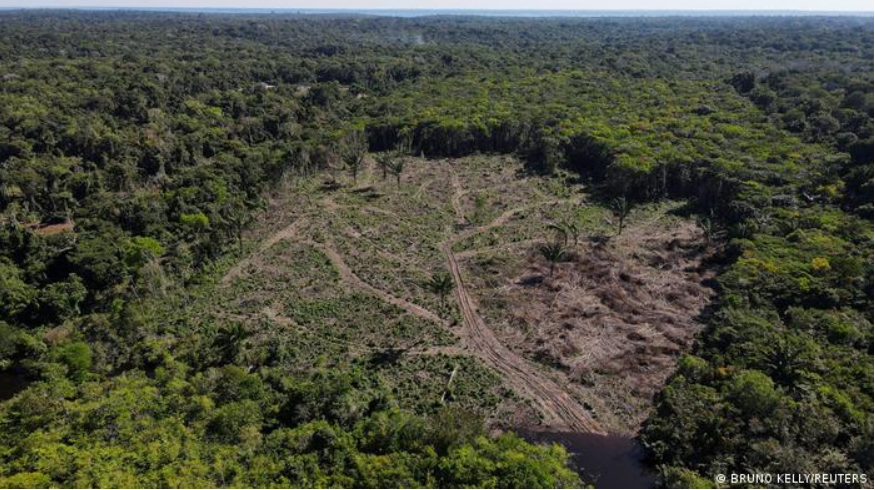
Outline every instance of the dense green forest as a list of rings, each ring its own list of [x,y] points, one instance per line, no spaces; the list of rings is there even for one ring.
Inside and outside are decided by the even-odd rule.
[[[497,436],[485,427],[481,415],[452,405],[410,411],[367,368],[309,366],[293,376],[275,369],[268,355],[253,363],[235,354],[247,335],[245,328],[197,331],[206,341],[190,344],[194,319],[170,319],[173,304],[212,278],[217,267],[244,247],[243,233],[282,176],[330,173],[362,152],[402,151],[430,158],[486,154],[517,154],[536,175],[568,172],[606,198],[621,196],[632,204],[683,198],[720,244],[717,294],[693,350],[682,357],[640,435],[663,485],[711,485],[717,472],[864,473],[873,476],[873,28],[871,18],[563,18],[391,17],[8,11],[0,13],[0,372],[27,380],[27,388],[0,404],[0,486],[334,486],[357,487],[430,486],[552,487],[580,485],[561,448],[532,445],[511,434]]]

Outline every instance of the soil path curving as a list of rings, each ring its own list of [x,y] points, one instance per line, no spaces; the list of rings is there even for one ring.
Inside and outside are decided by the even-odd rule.
[[[459,235],[454,241],[460,241],[476,234],[485,232],[508,223],[513,217],[522,212],[538,207],[578,202],[578,199],[572,198],[560,198],[529,204],[519,206],[506,210],[493,220],[490,223],[469,229]]]
[[[369,212],[382,215],[391,218],[398,220],[403,219],[398,214],[392,211],[388,210],[375,206],[368,205],[361,208],[362,209]]]
[[[439,246],[446,259],[455,284],[454,292],[462,314],[464,330],[461,334],[463,344],[473,353],[502,374],[508,385],[520,394],[531,399],[544,418],[543,423],[551,429],[600,434],[605,433],[589,412],[554,381],[541,372],[528,361],[510,350],[500,342],[478,313],[473,301],[464,284],[460,267],[452,248],[455,242],[473,235],[505,224],[516,214],[534,206],[539,206],[571,201],[568,199],[561,199],[508,209],[488,224],[474,228],[443,241]],[[451,170],[454,193],[452,201],[457,217],[464,222],[464,215],[460,205],[461,187],[456,172]]]
[[[264,252],[280,241],[287,239],[293,238],[308,221],[304,218],[300,218],[281,230],[260,243],[257,250],[246,257],[229,269],[225,275],[221,278],[221,284],[226,285],[230,284],[232,280],[244,273],[245,269],[256,260]]]
[[[472,300],[465,287],[459,265],[452,251],[451,242],[443,242],[440,247],[446,257],[455,285],[455,295],[461,310],[465,331],[461,338],[471,352],[477,355],[502,374],[508,384],[519,393],[532,399],[544,418],[544,424],[552,429],[559,429],[590,433],[604,433],[600,426],[585,409],[555,382],[539,371],[526,360],[511,351],[500,342],[478,314]]]
[[[341,255],[331,245],[312,243],[313,246],[317,248],[328,257],[338,270],[339,275],[342,280],[356,287],[376,296],[381,299],[419,317],[432,321],[440,325],[444,325],[447,323],[436,314],[420,306],[390,294],[383,290],[377,288],[366,282],[357,276],[346,263]]]

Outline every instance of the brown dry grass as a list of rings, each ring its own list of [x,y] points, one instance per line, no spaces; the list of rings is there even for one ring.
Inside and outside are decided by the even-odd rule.
[[[604,242],[586,240],[576,246],[569,244],[571,251],[566,262],[558,264],[553,275],[549,276],[549,266],[533,246],[518,249],[515,254],[472,258],[468,266],[481,298],[481,307],[503,343],[524,356],[540,363],[568,380],[567,386],[589,404],[603,426],[617,433],[634,433],[650,412],[652,399],[673,371],[678,356],[689,348],[694,335],[702,328],[698,318],[714,293],[708,285],[715,272],[707,264],[699,230],[688,220],[661,218],[657,217],[635,222],[620,236]]]

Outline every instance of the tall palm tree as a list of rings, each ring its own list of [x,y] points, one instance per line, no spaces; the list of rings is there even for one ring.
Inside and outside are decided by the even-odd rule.
[[[573,220],[569,219],[564,221],[563,225],[566,231],[566,237],[572,239],[574,245],[577,246],[580,230],[576,223]]]
[[[547,229],[555,233],[557,239],[561,239],[562,243],[567,245],[568,237],[568,233],[562,222],[557,222],[547,223]]]
[[[402,174],[404,170],[406,162],[403,158],[399,158],[389,162],[389,170],[396,178],[397,184],[400,188]]]
[[[391,160],[391,155],[384,153],[375,157],[378,164],[382,171],[382,178],[384,181],[387,177],[388,168],[389,168]]]
[[[623,196],[615,199],[611,204],[611,210],[618,222],[618,235],[621,234],[624,228],[626,218],[627,218],[631,211],[631,203]]]
[[[355,130],[346,134],[340,148],[341,158],[350,170],[351,170],[354,182],[357,183],[357,177],[358,171],[363,161],[368,148],[367,140],[365,134],[361,131]]]

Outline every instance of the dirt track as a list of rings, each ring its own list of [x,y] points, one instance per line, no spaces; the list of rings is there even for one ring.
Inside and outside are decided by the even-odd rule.
[[[304,218],[296,220],[281,230],[260,243],[256,252],[243,259],[232,267],[222,278],[221,283],[226,286],[231,283],[233,279],[241,275],[245,270],[258,256],[258,254],[263,253],[277,243],[283,240],[293,238],[303,226],[309,222]]]
[[[578,401],[574,400],[567,392],[528,361],[510,350],[499,341],[477,312],[474,302],[466,289],[458,262],[451,246],[457,241],[472,235],[504,224],[515,215],[532,206],[526,206],[505,211],[490,223],[450,238],[439,245],[444,254],[455,284],[454,293],[462,313],[464,328],[462,340],[468,351],[478,356],[503,375],[507,384],[520,394],[532,399],[544,418],[543,423],[551,429],[604,434],[600,426]],[[454,194],[452,201],[455,212],[460,221],[466,220],[460,204],[461,189],[455,171],[452,172]],[[558,200],[540,204],[552,204],[568,200]]]
[[[441,249],[447,257],[448,264],[456,285],[455,294],[462,312],[465,332],[462,340],[469,351],[478,356],[503,375],[508,385],[534,402],[544,417],[544,424],[552,429],[558,429],[592,433],[603,433],[600,427],[585,409],[554,382],[539,371],[527,361],[509,350],[499,342],[477,313],[472,300],[464,285],[458,263],[448,243],[443,243]]]
[[[330,259],[337,269],[341,279],[346,282],[370,293],[389,303],[399,307],[413,314],[442,325],[446,323],[438,315],[426,309],[374,287],[360,278],[351,270],[342,257],[331,245],[324,245],[312,244],[322,252]]]
[[[462,205],[462,197],[465,192],[454,169],[450,165],[451,202],[457,225],[438,245],[439,251],[443,254],[455,284],[455,292],[462,318],[462,326],[454,331],[460,338],[460,350],[478,358],[501,375],[506,385],[522,397],[528,399],[540,414],[542,427],[557,430],[591,433],[605,433],[602,425],[595,420],[588,407],[571,395],[574,390],[564,388],[541,367],[504,345],[478,312],[476,302],[466,286],[457,256],[453,251],[453,245],[463,240],[506,224],[519,214],[532,209],[561,203],[576,202],[575,198],[531,201],[505,210],[487,224],[458,230],[458,226],[469,223]],[[373,295],[412,314],[444,326],[449,326],[447,321],[428,309],[371,284],[355,274],[331,240],[315,242],[306,237],[300,237],[319,250],[334,264],[343,283]],[[326,213],[335,215],[341,206],[328,195],[318,200],[318,206],[306,216],[299,216],[289,225],[263,239],[256,251],[231,268],[222,280],[226,286],[236,277],[246,273],[259,259],[259,255],[280,241],[307,234],[306,227],[318,222],[318,216]],[[390,210],[369,205],[359,208],[368,213],[377,213],[399,220],[404,219]],[[360,186],[373,180],[372,162],[366,162],[360,181]],[[269,310],[264,313],[279,324],[287,323],[291,320]],[[424,347],[423,354],[435,349]],[[441,352],[447,348],[436,348]]]

